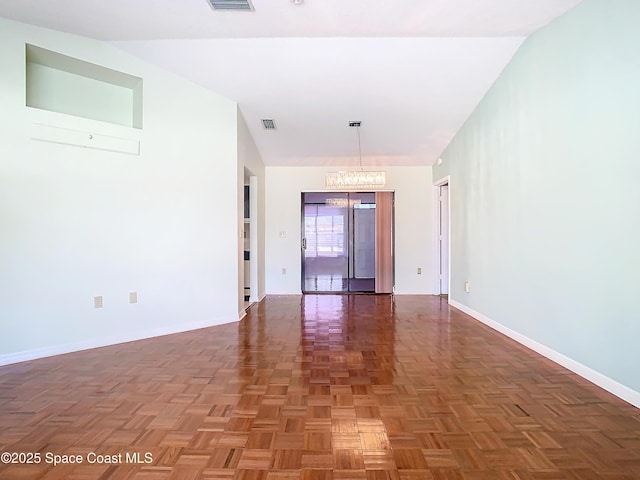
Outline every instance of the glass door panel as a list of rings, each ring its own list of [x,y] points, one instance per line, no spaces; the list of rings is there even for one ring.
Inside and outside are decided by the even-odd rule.
[[[343,292],[348,291],[348,214],[349,210],[347,205],[330,201],[333,198],[346,198],[345,193],[340,196],[335,194],[313,193],[304,193],[303,198],[303,255],[302,260],[303,292]]]
[[[375,292],[375,193],[368,193],[353,193],[349,195],[351,211],[350,217],[351,225],[351,250],[349,284],[349,290],[355,292]]]

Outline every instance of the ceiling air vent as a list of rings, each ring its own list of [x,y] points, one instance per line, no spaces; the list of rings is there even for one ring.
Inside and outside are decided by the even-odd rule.
[[[217,11],[219,10],[234,11],[253,11],[254,9],[251,0],[208,0],[208,2],[213,9]]]
[[[263,119],[261,120],[263,128],[266,130],[274,130],[277,128],[273,119]]]

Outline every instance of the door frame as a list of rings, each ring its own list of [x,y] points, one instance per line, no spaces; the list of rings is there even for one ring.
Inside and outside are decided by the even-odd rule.
[[[448,254],[447,271],[448,269],[448,296],[450,299],[451,291],[451,259],[452,255],[451,248],[451,191],[452,185],[451,180],[451,176],[447,175],[433,183],[434,215],[433,234],[434,256],[437,266],[434,270],[434,283],[436,295],[442,295],[441,282],[441,275],[440,271],[441,259],[440,236],[440,221],[441,223],[440,201],[441,187],[446,185],[448,188],[448,226],[447,236]]]
[[[250,303],[255,303],[260,301],[259,294],[259,272],[258,263],[260,259],[259,251],[258,230],[259,219],[258,200],[258,177],[254,175],[250,175],[249,180],[250,221],[249,225],[250,243],[250,255],[249,259],[250,273]]]
[[[380,192],[388,192],[392,194],[391,211],[391,256],[392,286],[390,294],[395,293],[395,189],[351,190],[347,189],[343,190],[314,190],[302,190],[300,196],[300,272],[301,290],[302,294],[312,293],[313,294],[341,294],[380,293],[376,291],[350,291],[348,287],[346,291],[334,292],[306,292],[304,287],[305,283],[305,254],[303,245],[305,240],[304,228],[305,226],[305,194],[314,193],[328,193],[343,194],[372,193],[376,194]],[[351,222],[347,221],[347,239],[351,234],[349,225]],[[377,285],[377,274],[374,285]],[[351,243],[349,239],[347,245]],[[377,197],[376,199],[376,207],[377,205]]]

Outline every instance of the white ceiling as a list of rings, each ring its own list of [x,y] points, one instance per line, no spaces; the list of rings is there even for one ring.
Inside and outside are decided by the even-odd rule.
[[[350,165],[358,158],[357,133],[346,125],[351,120],[361,120],[363,164],[432,165],[527,36],[578,4],[581,0],[309,0],[298,6],[287,0],[253,0],[255,12],[214,12],[204,0],[48,0],[0,0],[0,16],[111,42],[116,46],[237,101],[266,165]],[[277,131],[263,131],[260,118],[274,118]]]

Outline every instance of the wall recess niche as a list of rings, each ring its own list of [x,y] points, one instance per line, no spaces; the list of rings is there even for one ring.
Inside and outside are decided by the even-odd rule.
[[[34,45],[26,44],[26,106],[106,122],[113,124],[142,129],[142,78],[137,77],[48,50]]]

